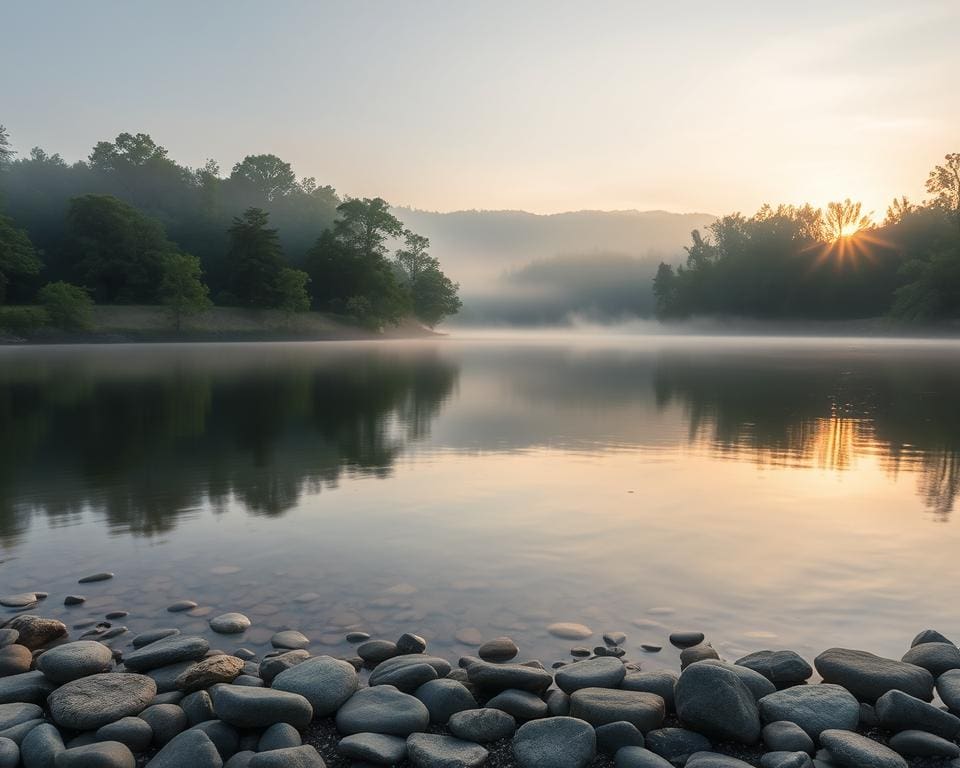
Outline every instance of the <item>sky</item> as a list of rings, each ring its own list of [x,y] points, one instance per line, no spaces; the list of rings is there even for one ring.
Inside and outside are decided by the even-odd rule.
[[[227,0],[145,2],[16,0],[3,4],[0,52],[0,119],[20,153],[38,145],[71,161],[86,158],[94,143],[124,131],[149,133],[179,162],[196,167],[213,157],[225,172],[246,154],[272,152],[293,164],[295,171],[352,196],[381,196],[394,204],[431,210],[520,209],[541,213],[588,209],[660,209],[682,212],[751,212],[765,202],[826,202],[851,196],[881,220],[890,198],[902,194],[921,200],[927,172],[948,152],[960,151],[960,48],[956,41],[960,7],[958,0],[808,0],[802,3],[734,0],[595,0],[382,0],[254,2]]]

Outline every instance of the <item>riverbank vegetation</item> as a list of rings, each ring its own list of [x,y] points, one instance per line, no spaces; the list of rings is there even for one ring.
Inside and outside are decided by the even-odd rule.
[[[437,259],[429,253],[429,240],[407,229],[381,198],[346,199],[311,178],[298,179],[290,165],[274,155],[249,155],[224,175],[213,160],[196,170],[176,163],[149,135],[122,133],[112,142],[98,142],[86,161],[71,163],[36,146],[27,157],[16,157],[0,125],[0,306],[0,323],[15,331],[68,321],[63,330],[90,328],[86,305],[166,305],[169,325],[179,331],[190,318],[214,306],[280,310],[289,315],[313,310],[342,317],[370,329],[379,329],[411,316],[432,327],[459,309],[458,285],[443,273]]]
[[[936,322],[960,317],[960,153],[949,154],[931,172],[925,185],[930,199],[916,205],[904,197],[893,201],[879,225],[852,200],[831,203],[824,209],[805,206],[764,206],[750,218],[738,213],[722,217],[702,232],[694,230],[685,263],[677,268],[662,262],[653,283],[657,316],[668,319],[701,316],[830,320],[887,316],[909,322]]]

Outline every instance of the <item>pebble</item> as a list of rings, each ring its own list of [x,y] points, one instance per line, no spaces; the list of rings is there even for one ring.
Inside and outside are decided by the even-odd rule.
[[[216,719],[201,722],[191,729],[205,733],[215,747],[222,759],[227,760],[240,748],[241,738],[237,729],[220,720]],[[256,733],[251,732],[246,735],[251,746],[256,746]]]
[[[102,673],[78,679],[63,685],[51,693],[47,701],[52,718],[58,726],[75,730],[93,730],[123,717],[138,714],[149,705],[157,691],[155,682],[147,676],[128,673]]]
[[[369,732],[407,737],[412,733],[426,730],[430,720],[429,712],[424,704],[413,696],[404,693],[389,685],[384,685],[359,689],[336,713],[336,727],[343,734],[352,734]]]
[[[480,743],[488,743],[512,736],[516,729],[516,720],[512,715],[500,709],[485,707],[486,708],[464,710],[451,715],[447,726],[453,735],[459,738]]]
[[[86,601],[86,597],[81,595],[67,595],[64,599],[64,606],[73,606],[81,604]]]
[[[188,766],[192,768],[222,768],[223,761],[214,743],[204,731],[195,729],[189,729],[181,733],[169,742],[150,760],[149,768],[184,768]]]
[[[481,659],[490,662],[506,662],[511,660],[517,656],[519,649],[515,642],[510,637],[502,636],[486,642],[481,645],[478,650],[478,654]]]
[[[150,644],[169,637],[180,635],[180,630],[176,628],[162,628],[149,631],[136,635],[131,642],[133,646],[138,649]]]
[[[338,751],[344,756],[357,761],[364,761],[378,765],[394,765],[400,763],[405,759],[407,752],[407,742],[405,738],[375,733],[359,733],[347,736],[340,740],[337,746]]]
[[[242,671],[245,663],[237,657],[223,654],[208,657],[187,668],[175,679],[175,686],[178,690],[188,693],[201,690],[217,683],[225,683],[233,681]]]
[[[680,653],[681,670],[695,663],[706,660],[719,660],[719,654],[713,647],[708,644],[700,644],[684,648]]]
[[[678,678],[677,674],[669,670],[659,670],[647,672],[633,672],[626,675],[620,684],[621,689],[628,690],[646,692],[657,694],[663,698],[668,712],[675,711],[675,689]]]
[[[662,646],[657,644],[643,643],[641,645],[641,649],[646,652],[651,653],[657,653],[662,650]]]
[[[27,672],[0,677],[0,704],[9,703],[27,703],[42,704],[56,687],[54,683],[50,682],[39,670]]]
[[[795,723],[815,742],[822,731],[830,729],[839,730],[853,730],[858,726],[860,715],[860,706],[856,699],[843,687],[827,683],[815,685],[800,685],[781,690],[764,697],[758,703],[762,718],[767,722],[786,721]]]
[[[375,665],[398,655],[397,645],[391,641],[381,640],[370,640],[360,645],[357,649],[357,654],[368,664]]]
[[[472,693],[461,683],[449,678],[431,680],[418,687],[412,694],[428,708],[431,723],[440,724],[446,724],[453,714],[466,710],[476,709],[478,705]]]
[[[948,671],[955,669],[960,669],[960,648],[948,642],[926,642],[913,647],[902,657],[902,661],[926,668],[935,678]]]
[[[615,688],[620,685],[626,674],[623,664],[615,658],[600,657],[569,665],[557,671],[555,677],[555,682],[560,689],[569,694],[584,688]]]
[[[309,647],[311,640],[299,631],[291,630],[285,630],[273,634],[270,641],[272,646],[277,649],[296,650],[300,650]]]
[[[143,672],[185,661],[196,661],[203,657],[209,649],[209,644],[206,639],[198,636],[178,635],[173,635],[146,645],[124,657],[124,664],[128,669]]]
[[[214,617],[209,620],[209,626],[215,632],[222,634],[238,634],[243,632],[251,626],[251,622],[249,618],[243,614],[235,612],[230,612]]]
[[[198,607],[198,603],[191,600],[180,600],[168,606],[166,610],[169,612],[174,613],[188,611]]]
[[[899,690],[890,690],[877,700],[875,710],[880,726],[890,731],[921,730],[949,739],[960,738],[960,718],[924,701]]]
[[[665,715],[665,705],[662,698],[654,694],[616,689],[594,688],[586,688],[575,691],[570,698],[570,717],[583,719],[592,725],[597,726],[619,721],[628,721],[644,732],[660,727]]]
[[[593,760],[596,754],[596,738],[594,730],[588,722],[571,717],[552,717],[526,723],[518,729],[512,743],[512,749],[518,768],[586,768]]]
[[[760,764],[761,768],[814,768],[814,764],[809,754],[802,751],[772,751],[762,754]]]
[[[673,727],[655,729],[648,732],[645,737],[645,746],[659,756],[670,761],[682,761],[682,757],[701,751],[709,751],[712,747],[711,742],[703,735],[685,728]]]
[[[454,635],[454,639],[460,643],[468,646],[479,647],[483,642],[483,635],[479,629],[470,627],[457,630]]]
[[[326,768],[324,762],[314,747],[307,745],[282,749],[259,753],[253,756],[249,763],[249,768]]]
[[[913,639],[910,646],[913,647],[925,643],[936,642],[949,643],[953,642],[937,631],[932,629],[926,629],[917,634]]]
[[[370,639],[370,634],[362,631],[354,631],[346,634],[345,638],[348,643],[361,643]]]
[[[669,639],[670,643],[679,648],[685,648],[699,645],[704,642],[705,637],[703,632],[685,631],[671,633]]]
[[[260,752],[301,746],[302,742],[300,734],[294,727],[286,723],[276,723],[265,730],[260,736],[258,743],[257,751]]]
[[[43,711],[41,707],[35,704],[29,703],[12,703],[0,704],[0,731],[4,731],[7,729],[28,721],[43,718]]]
[[[96,732],[95,737],[101,741],[113,741],[125,744],[133,753],[139,753],[146,750],[153,741],[153,731],[149,724],[139,717],[128,716],[100,727]]]
[[[747,655],[739,659],[735,663],[753,670],[759,673],[775,684],[798,684],[806,681],[813,675],[813,669],[809,663],[793,651],[787,650],[774,651],[770,650],[762,650]]]
[[[20,749],[17,743],[8,738],[0,737],[0,768],[17,768],[20,762]]]
[[[110,671],[113,665],[113,655],[111,649],[99,642],[82,640],[64,644],[48,650],[37,659],[37,666],[47,678],[58,683],[65,683],[87,676]]]
[[[407,757],[413,768],[477,768],[486,762],[489,752],[480,745],[449,736],[420,733],[413,733],[407,739]]]
[[[17,630],[9,628],[0,628],[0,649],[1,649],[17,642],[20,633]]]
[[[306,660],[279,673],[272,681],[273,689],[302,695],[310,703],[315,717],[326,717],[334,714],[357,690],[359,683],[357,672],[350,663],[327,656],[320,656]]]
[[[420,654],[425,652],[427,647],[427,641],[421,636],[410,633],[405,633],[396,641],[396,646],[398,654]]]
[[[960,713],[960,670],[951,670],[938,677],[936,681],[936,689],[941,699],[948,708],[956,713]]]
[[[898,689],[925,701],[932,700],[934,679],[927,670],[905,662],[888,659],[863,651],[839,648],[830,648],[816,657],[813,663],[825,682],[843,686],[859,700],[872,704],[889,690]]]
[[[759,673],[747,667],[713,659],[706,659],[698,663],[720,667],[734,673],[749,690],[757,700],[775,692],[777,687],[768,679]]]
[[[939,736],[919,730],[906,730],[895,734],[889,740],[888,745],[895,751],[904,756],[956,758],[960,756],[960,746],[953,742]]]
[[[114,573],[110,572],[99,572],[80,578],[77,582],[81,584],[92,583],[108,580],[114,578]]]
[[[627,641],[627,635],[621,631],[617,631],[613,632],[607,632],[603,634],[603,639],[606,645],[611,646],[621,646]]]
[[[815,744],[813,738],[802,728],[794,722],[783,720],[778,720],[769,723],[762,728],[762,740],[768,751],[774,751],[795,752],[800,751],[813,754],[815,750]]]
[[[582,658],[591,656],[592,651],[588,648],[580,646],[571,649],[570,652],[571,655],[576,658]]]
[[[156,704],[146,708],[138,716],[150,725],[153,735],[153,743],[159,746],[163,746],[188,727],[188,719],[181,707],[175,704]]]
[[[566,622],[552,623],[547,627],[547,631],[553,636],[565,639],[576,640],[586,639],[593,635],[593,631],[585,625],[577,623]]]
[[[490,693],[494,693],[513,688],[524,690],[539,694],[543,693],[553,682],[553,676],[544,670],[515,663],[493,664],[478,660],[467,667],[468,680],[480,689]]]
[[[820,742],[841,765],[868,768],[907,768],[907,762],[897,753],[885,746],[864,736],[850,731],[830,729],[823,731],[820,735]]]
[[[388,662],[384,662],[373,671],[368,681],[370,686],[383,685],[390,685],[410,694],[424,683],[439,678],[436,669],[428,663],[422,662],[384,667]]]
[[[486,701],[486,707],[504,711],[518,720],[531,720],[544,717],[548,714],[548,707],[545,701],[534,693],[515,689],[507,689]]]
[[[42,723],[34,728],[28,733],[20,744],[20,753],[23,764],[29,768],[48,768],[54,765],[57,756],[65,750],[64,742],[56,726],[51,723]]]
[[[263,680],[266,685],[270,685],[277,675],[284,671],[304,662],[310,658],[310,654],[305,650],[294,650],[279,655],[266,657],[260,663],[258,669],[258,675]]]
[[[33,656],[29,648],[19,644],[12,644],[0,648],[0,678],[21,674],[29,671],[33,662]]]
[[[631,723],[624,721],[618,721],[595,728],[597,748],[600,753],[613,756],[623,747],[643,747],[645,743],[643,734]]]
[[[675,697],[677,713],[683,723],[709,738],[751,745],[759,740],[761,729],[760,718],[757,703],[752,693],[736,674],[722,667],[701,663],[692,665],[682,672],[676,686]]]
[[[8,623],[6,627],[18,631],[17,643],[31,650],[36,650],[67,634],[67,626],[59,620],[44,618],[33,615],[26,614],[18,616]]]
[[[187,716],[188,722],[191,727],[206,721],[216,719],[211,699],[207,690],[201,690],[189,694],[183,697],[179,703]]]
[[[222,684],[218,684],[209,689],[215,712],[220,719],[229,724],[239,728],[264,728],[279,722],[286,722],[301,730],[309,724],[313,716],[312,708],[308,700],[301,695],[279,690]]]
[[[649,750],[639,746],[626,746],[617,753],[615,757],[615,768],[674,768],[668,761]]]

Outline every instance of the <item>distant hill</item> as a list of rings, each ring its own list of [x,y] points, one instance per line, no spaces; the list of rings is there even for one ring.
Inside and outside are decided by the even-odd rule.
[[[629,314],[644,314],[650,309],[650,281],[660,260],[678,261],[693,229],[702,229],[717,218],[704,213],[680,214],[658,211],[582,211],[545,215],[516,211],[460,211],[445,214],[398,207],[394,212],[411,229],[430,238],[432,253],[440,259],[446,273],[459,282],[465,303],[462,319],[474,322],[556,322],[573,313],[601,319]]]

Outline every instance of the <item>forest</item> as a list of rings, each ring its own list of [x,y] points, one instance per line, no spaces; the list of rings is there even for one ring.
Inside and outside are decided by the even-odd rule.
[[[893,200],[880,224],[855,201],[830,202],[823,210],[809,205],[764,206],[750,218],[737,213],[724,216],[706,228],[706,235],[694,229],[684,265],[661,263],[653,282],[656,314],[663,319],[697,316],[730,316],[765,319],[842,319],[886,317],[904,322],[931,323],[960,318],[960,153],[952,153],[931,171],[925,185],[930,198],[917,204],[904,197]]]
[[[97,142],[87,160],[71,164],[37,146],[22,158],[12,150],[7,132],[0,125],[0,324],[17,331],[45,325],[76,331],[88,326],[92,304],[160,304],[170,307],[171,322],[179,331],[186,318],[216,305],[301,312],[312,310],[343,316],[366,327],[379,328],[412,316],[431,327],[460,309],[459,286],[443,273],[427,239],[406,228],[382,198],[341,198],[332,187],[319,185],[314,178],[298,178],[290,164],[271,154],[249,155],[224,174],[214,160],[197,169],[178,164],[146,133],[122,133],[112,141]]]

